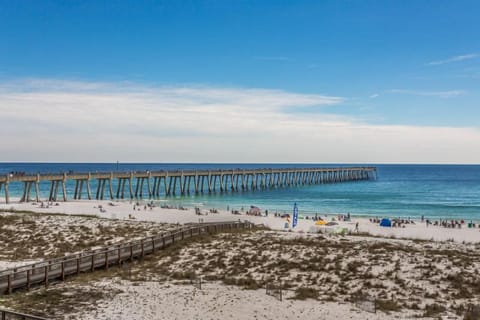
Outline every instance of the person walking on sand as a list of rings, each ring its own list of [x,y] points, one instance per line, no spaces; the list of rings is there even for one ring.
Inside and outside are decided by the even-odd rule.
[[[359,224],[357,221],[355,227],[355,232],[357,232],[358,234],[359,230]]]

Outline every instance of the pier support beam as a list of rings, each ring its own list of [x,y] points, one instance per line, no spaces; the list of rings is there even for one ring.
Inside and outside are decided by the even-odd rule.
[[[9,183],[9,177],[7,174],[6,180],[4,182],[0,182],[0,193],[3,187],[4,191],[5,197],[5,201],[8,205],[9,201],[9,187],[8,189]]]
[[[50,190],[49,194],[48,201],[56,201],[58,200],[58,196],[59,188],[63,189],[62,190],[63,200],[66,201],[67,201],[67,197],[65,185],[65,179],[61,179],[63,180],[52,180],[51,183]]]
[[[24,181],[24,186],[22,196],[20,200],[20,202],[30,202],[31,200],[31,195],[32,187],[33,187],[35,194],[35,198],[38,203],[40,201],[39,196],[39,191],[38,182],[36,181]]]
[[[84,179],[80,178],[82,179],[75,179],[75,185],[74,196],[74,200],[79,200],[82,198],[83,192],[83,186],[86,185],[87,191],[87,197],[90,201],[91,199],[91,194],[90,190],[89,179],[88,178]]]
[[[108,189],[111,201],[112,199],[113,201],[113,191],[111,183],[112,183],[111,178],[111,177],[107,178],[98,178],[97,190],[96,195],[96,199],[99,200],[104,200],[105,192],[105,188],[108,181]]]
[[[125,190],[126,184],[128,181],[130,185],[131,183],[130,177],[124,178],[125,177],[120,177],[119,179],[118,177],[118,182],[116,196],[117,199],[124,199],[125,197]],[[133,195],[130,195],[130,199],[132,196]]]

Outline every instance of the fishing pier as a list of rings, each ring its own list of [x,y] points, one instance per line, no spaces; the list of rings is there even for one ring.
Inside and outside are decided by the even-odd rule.
[[[152,198],[164,196],[195,194],[207,192],[231,192],[306,185],[346,182],[364,180],[373,180],[377,178],[377,172],[376,167],[338,167],[336,168],[283,168],[212,170],[154,171],[112,172],[65,173],[47,174],[9,174],[0,176],[0,194],[3,193],[6,204],[10,202],[9,187],[13,184],[23,184],[23,191],[20,198],[20,202],[40,201],[41,191],[48,191],[47,201],[62,201],[86,199],[91,200],[117,199]]]

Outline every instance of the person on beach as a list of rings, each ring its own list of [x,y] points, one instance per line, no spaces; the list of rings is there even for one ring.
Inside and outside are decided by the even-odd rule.
[[[355,232],[357,232],[358,234],[359,230],[359,222],[356,222],[355,228]]]

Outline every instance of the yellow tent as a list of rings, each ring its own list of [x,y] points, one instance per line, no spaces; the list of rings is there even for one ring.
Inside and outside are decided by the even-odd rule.
[[[319,220],[314,224],[317,225],[326,225],[327,223],[327,222],[323,220]]]

